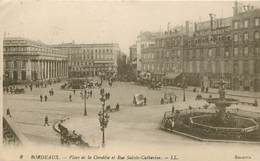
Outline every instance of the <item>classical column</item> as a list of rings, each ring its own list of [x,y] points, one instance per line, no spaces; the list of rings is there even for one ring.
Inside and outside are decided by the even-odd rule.
[[[49,68],[50,68],[49,60],[46,61],[47,66],[47,70],[46,79],[49,79],[49,70],[50,72]]]
[[[32,67],[31,61],[29,58],[26,64],[26,78],[27,80],[31,80],[31,73],[32,69],[31,71]]]
[[[58,62],[56,60],[56,76],[58,79]]]
[[[17,72],[18,76],[18,80],[22,80],[21,75],[21,71],[22,61],[17,61],[18,67]]]
[[[53,78],[53,74],[52,76],[53,73],[53,70],[52,61],[50,61],[50,78]]]

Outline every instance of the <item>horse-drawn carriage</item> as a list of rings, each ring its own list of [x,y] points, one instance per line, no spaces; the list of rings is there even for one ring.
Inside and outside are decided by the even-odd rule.
[[[60,124],[58,124],[58,127],[60,131],[61,137],[61,144],[65,144],[70,145],[72,144],[80,146],[89,147],[88,143],[84,142],[81,135],[77,134],[76,133],[73,129],[73,131],[70,131],[65,127]]]
[[[25,92],[26,91],[22,88],[15,88],[14,90],[13,88],[13,93],[18,94],[24,94]]]
[[[135,94],[133,100],[133,104],[136,106],[142,106],[146,104],[146,99],[143,94]]]
[[[108,112],[114,112],[119,111],[119,105],[117,104],[115,108],[111,108],[111,106],[110,105],[106,106],[106,107],[105,111]]]
[[[150,89],[159,90],[162,88],[162,83],[160,82],[151,82],[149,86]]]
[[[163,99],[163,103],[161,101],[161,105],[162,104],[173,103],[176,99],[176,95],[173,90],[174,89],[166,89],[164,92],[163,98],[161,99]]]

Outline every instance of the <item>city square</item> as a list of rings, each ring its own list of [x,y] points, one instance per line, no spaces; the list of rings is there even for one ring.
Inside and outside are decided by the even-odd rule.
[[[101,146],[101,133],[99,130],[99,124],[84,124],[88,119],[98,122],[98,112],[102,109],[102,105],[99,99],[100,98],[99,89],[93,89],[93,97],[86,100],[87,116],[84,116],[84,102],[80,95],[81,90],[76,90],[75,94],[73,94],[73,90],[61,90],[60,87],[61,83],[51,85],[46,88],[33,88],[31,92],[29,88],[25,89],[25,94],[4,94],[4,107],[8,107],[11,112],[12,118],[18,125],[24,134],[28,137],[30,141],[43,144],[49,144],[60,145],[60,135],[54,131],[52,126],[55,122],[64,118],[70,118],[73,129],[81,132],[88,137],[88,133],[87,129],[91,129],[96,132],[94,139],[96,142],[95,146]],[[106,135],[107,145],[125,144],[126,145],[131,144],[135,145],[141,142],[145,142],[156,145],[164,144],[173,146],[177,144],[201,144],[200,142],[181,136],[171,134],[164,131],[160,130],[160,123],[165,111],[170,111],[172,107],[172,104],[167,104],[161,105],[160,100],[163,96],[165,90],[153,90],[143,86],[136,85],[133,83],[115,82],[111,88],[106,81],[103,86],[105,90],[111,92],[111,99],[107,103],[114,107],[118,102],[120,105],[120,110],[116,112],[111,112]],[[134,106],[132,102],[133,96],[137,93],[143,93],[147,98],[147,106]],[[251,93],[240,92],[241,94],[236,96],[232,96],[232,98],[237,98],[244,101],[253,102],[256,95],[250,95]],[[183,89],[175,87],[177,88],[172,89],[177,96],[177,102],[183,102]],[[191,88],[186,93],[187,100],[194,100],[198,92],[194,93]],[[205,97],[218,95],[217,92],[212,89],[212,93],[200,93]],[[48,96],[47,102],[40,102],[40,94]],[[48,115],[50,126],[44,126],[44,117]],[[49,96],[48,91],[52,88],[55,92],[54,96]],[[72,102],[69,101],[69,95],[72,94]],[[258,107],[251,110],[259,111]],[[259,100],[259,93],[257,93]]]
[[[260,3],[236,1],[232,2],[96,2],[25,2],[13,3],[0,16],[3,26],[3,62],[2,81],[3,141],[4,147],[12,153],[13,147],[21,151],[15,158],[23,159],[29,156],[30,160],[49,158],[63,160],[93,159],[98,160],[198,160],[205,158],[218,161],[222,159],[246,159],[257,160],[260,140]],[[25,148],[27,152],[47,150],[50,156],[38,153],[26,155]],[[58,155],[63,150],[71,152]],[[58,153],[52,156],[53,151]],[[77,152],[85,154],[80,156]],[[10,14],[10,18],[4,16]]]

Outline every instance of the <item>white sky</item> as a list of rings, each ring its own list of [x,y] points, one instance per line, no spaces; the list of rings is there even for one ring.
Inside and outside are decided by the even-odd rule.
[[[70,42],[74,39],[76,43],[103,43],[118,42],[122,51],[128,54],[129,50],[129,46],[135,43],[137,35],[142,31],[159,31],[161,25],[162,30],[167,28],[167,23],[170,22],[174,25],[184,24],[185,20],[197,21],[202,20],[209,20],[208,13],[213,13],[217,14],[217,17],[223,17],[232,16],[232,7],[234,2],[230,1],[224,2],[169,2],[159,2],[145,1],[141,2],[131,1],[126,2],[122,1],[116,2],[100,2],[74,1],[70,0],[64,1],[48,1],[44,0],[22,1],[17,1],[13,2],[0,0],[0,28],[11,36],[19,36],[29,38],[35,40],[40,40],[48,44],[66,42]],[[249,2],[252,4],[259,6],[259,2]]]

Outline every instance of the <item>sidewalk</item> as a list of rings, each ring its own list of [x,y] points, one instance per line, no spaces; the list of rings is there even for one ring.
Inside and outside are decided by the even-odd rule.
[[[233,96],[242,97],[246,97],[251,98],[260,99],[260,92],[256,92],[244,91],[238,91],[228,90],[224,90],[226,91],[226,95]],[[213,88],[209,88],[208,93],[211,94],[218,94],[218,90],[220,89]],[[200,88],[198,87],[190,87],[186,88],[186,91],[190,91],[193,92],[193,89],[196,88],[198,92],[199,91],[200,93]],[[167,86],[165,86],[173,89],[182,90],[183,90],[183,89],[179,87]]]
[[[101,134],[99,122],[97,118],[92,118],[79,116],[77,117],[73,117],[65,120],[62,124],[65,127],[72,131],[74,129],[77,134],[81,134],[84,141],[85,141],[92,147],[99,147],[101,144]]]

